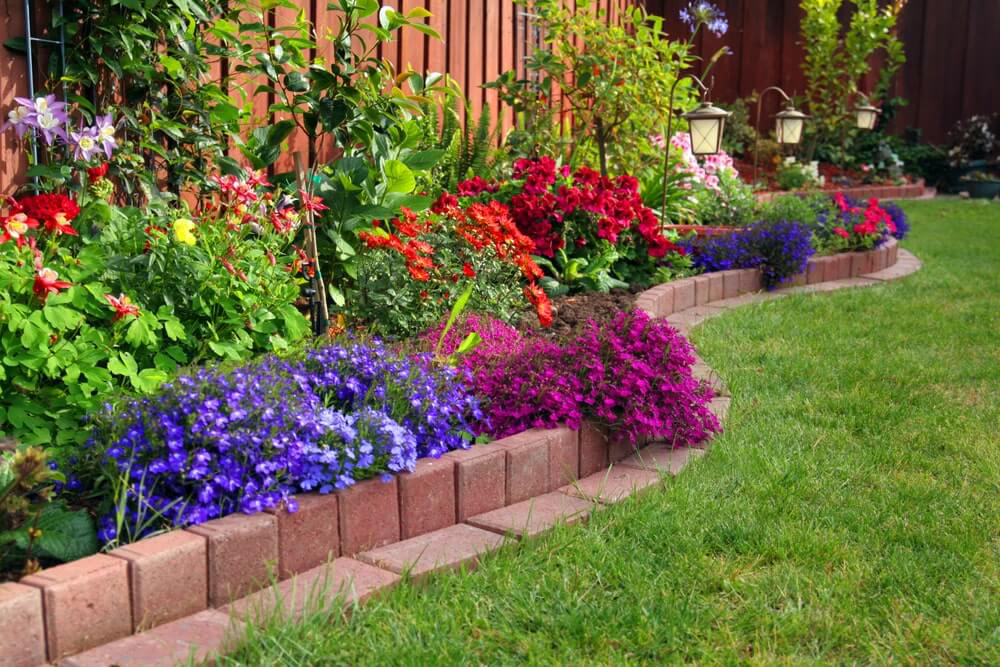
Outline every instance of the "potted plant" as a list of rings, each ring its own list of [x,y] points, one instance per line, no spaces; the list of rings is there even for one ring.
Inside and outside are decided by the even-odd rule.
[[[997,174],[982,170],[977,170],[969,173],[962,178],[958,183],[959,190],[967,192],[971,198],[982,199],[991,199],[1000,195],[1000,178]]]
[[[989,179],[966,177],[977,171],[984,172],[992,166],[997,166],[1000,161],[1000,113],[989,115],[976,115],[958,122],[949,134],[950,143],[948,151],[948,161],[951,168],[950,181],[958,185],[959,189],[969,189],[969,181],[979,183]]]

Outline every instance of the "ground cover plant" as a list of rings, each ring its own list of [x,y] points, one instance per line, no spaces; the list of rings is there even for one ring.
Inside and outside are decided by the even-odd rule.
[[[595,514],[587,524],[558,529],[542,540],[529,540],[483,559],[473,574],[435,576],[417,586],[405,584],[351,612],[313,613],[294,623],[276,621],[254,630],[223,664],[542,663],[626,664],[688,662],[703,664],[770,663],[991,664],[1000,661],[994,630],[1000,622],[995,536],[1000,530],[1000,499],[996,492],[1000,456],[994,432],[1000,413],[1000,382],[995,337],[1000,250],[994,230],[1000,219],[998,205],[944,201],[905,203],[914,231],[905,244],[926,263],[920,272],[900,282],[867,289],[791,297],[741,309],[703,325],[693,336],[701,353],[724,378],[735,396],[729,423],[705,459],[662,488]]]

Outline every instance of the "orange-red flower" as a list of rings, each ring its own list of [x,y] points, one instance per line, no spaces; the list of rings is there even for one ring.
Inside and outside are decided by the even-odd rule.
[[[476,273],[474,269],[469,262],[465,262],[467,263],[463,263],[462,272],[469,278],[476,278]]]
[[[68,282],[59,280],[58,275],[55,271],[49,268],[40,268],[36,275],[33,287],[33,291],[40,301],[44,304],[49,295],[58,293],[62,289],[68,288],[73,285]]]
[[[541,327],[550,327],[553,321],[552,305],[548,295],[535,283],[531,283],[524,288],[525,297],[534,305]]]
[[[27,235],[28,229],[37,228],[38,222],[31,218],[21,211],[17,211],[0,221],[0,244],[13,240],[20,249],[28,240]]]
[[[127,316],[138,316],[140,312],[138,305],[134,304],[126,294],[120,294],[118,298],[110,294],[105,294],[104,297],[115,312],[112,322],[116,322]]]
[[[21,198],[18,203],[20,208],[27,216],[43,223],[46,229],[58,234],[78,235],[69,223],[76,218],[80,211],[79,207],[73,199],[61,194],[39,194]]]

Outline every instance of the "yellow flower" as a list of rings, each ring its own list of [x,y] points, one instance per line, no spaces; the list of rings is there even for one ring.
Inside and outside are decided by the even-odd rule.
[[[176,240],[187,245],[196,245],[197,239],[193,232],[195,225],[190,219],[182,218],[173,221],[173,229]]]

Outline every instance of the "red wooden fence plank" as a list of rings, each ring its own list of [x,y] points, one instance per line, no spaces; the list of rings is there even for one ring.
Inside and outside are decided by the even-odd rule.
[[[26,62],[24,58],[0,47],[0,116],[1,122],[6,122],[7,114],[14,102],[13,96],[27,96],[28,91]],[[15,132],[8,130],[0,134],[0,195],[11,195],[15,187],[24,182],[23,175],[27,165],[24,155],[19,149]],[[23,3],[9,2],[6,6],[6,11],[0,13],[0,42],[12,37],[24,36],[24,19],[22,11]]]
[[[464,94],[468,97],[468,60],[467,41],[468,27],[467,4],[464,0],[449,0],[448,15],[448,30],[446,41],[448,72],[461,88]],[[464,105],[460,105],[459,110],[461,118],[465,120],[465,112]]]
[[[484,5],[488,2],[498,0],[467,0],[467,27],[465,35],[467,54],[466,81],[465,91],[470,100],[473,119],[478,119],[485,99],[484,91],[481,87],[484,80],[486,49],[495,44],[495,39],[488,39],[488,33],[485,26],[486,16],[486,9]]]
[[[486,1],[484,20],[484,32],[481,39],[484,53],[484,73],[482,83],[487,83],[496,79],[501,72],[502,42],[504,37],[502,27],[500,7],[504,4],[503,0]],[[498,92],[494,89],[484,90],[484,103],[488,105],[491,113],[495,119],[499,118],[500,111],[498,101]]]

